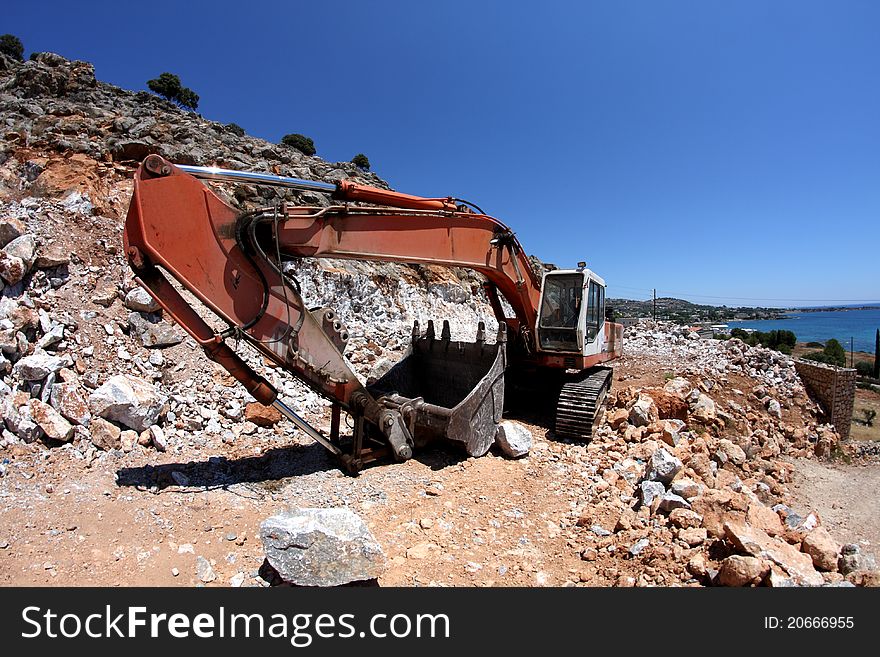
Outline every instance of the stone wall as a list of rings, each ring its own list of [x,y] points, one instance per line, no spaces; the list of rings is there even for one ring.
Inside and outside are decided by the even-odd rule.
[[[828,421],[835,426],[841,439],[849,438],[855,394],[856,370],[804,360],[796,360],[795,365],[797,372],[810,396],[822,407]]]

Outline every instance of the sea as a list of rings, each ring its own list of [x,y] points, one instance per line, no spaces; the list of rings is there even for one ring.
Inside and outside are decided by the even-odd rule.
[[[730,328],[749,328],[765,332],[773,330],[789,330],[796,334],[798,342],[823,342],[835,337],[848,352],[851,338],[854,351],[874,353],[876,331],[880,326],[880,307],[867,309],[835,310],[803,312],[797,311],[786,313],[784,319],[764,320],[732,321],[726,322]]]

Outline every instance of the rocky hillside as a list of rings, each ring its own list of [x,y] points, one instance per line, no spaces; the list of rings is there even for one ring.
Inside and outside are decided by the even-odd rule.
[[[795,505],[789,488],[800,462],[847,452],[832,428],[819,424],[789,357],[736,341],[706,341],[671,325],[646,323],[628,330],[605,420],[590,444],[568,444],[526,416],[517,422],[532,442],[520,459],[505,459],[499,451],[474,461],[436,450],[403,464],[368,469],[356,479],[342,476],[329,458],[210,363],[133,282],[121,251],[122,228],[135,165],[148,153],[159,153],[173,161],[264,171],[329,181],[351,176],[382,187],[384,182],[349,163],[332,163],[251,137],[177,108],[149,94],[128,92],[95,80],[93,66],[45,52],[22,64],[0,57],[0,250],[0,505],[1,583],[139,584],[206,583],[262,586],[273,580],[260,569],[264,554],[251,538],[266,514],[289,505],[352,508],[363,516],[389,560],[381,584],[550,585],[803,585],[876,583],[875,564],[858,543],[830,533],[810,503]],[[450,319],[455,337],[467,340],[481,318],[492,328],[491,312],[479,293],[478,280],[466,272],[358,263],[304,261],[294,266],[308,304],[334,306],[352,333],[347,355],[361,377],[379,374],[401,355],[413,320]],[[320,428],[329,425],[328,403],[250,353],[245,356],[280,388],[287,400]],[[277,190],[237,185],[221,190],[242,206],[278,200]],[[323,205],[323,197],[302,194],[297,200]]]

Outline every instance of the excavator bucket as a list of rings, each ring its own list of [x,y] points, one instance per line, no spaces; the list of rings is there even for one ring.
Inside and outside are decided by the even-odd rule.
[[[449,323],[445,320],[440,338],[435,337],[433,322],[429,321],[425,335],[420,335],[418,322],[414,323],[412,343],[404,358],[368,389],[380,404],[398,410],[406,423],[416,447],[440,440],[459,446],[470,456],[480,456],[486,453],[493,443],[498,423],[502,416],[504,396],[504,374],[506,367],[506,327],[501,323],[496,343],[486,344],[484,322],[479,323],[476,343],[451,341]]]

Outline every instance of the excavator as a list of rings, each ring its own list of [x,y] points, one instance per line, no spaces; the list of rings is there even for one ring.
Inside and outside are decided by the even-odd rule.
[[[554,434],[563,439],[590,440],[611,383],[612,369],[604,364],[622,353],[622,326],[605,320],[605,281],[581,262],[575,270],[547,270],[539,277],[512,230],[471,203],[451,197],[426,198],[364,185],[345,179],[334,184],[270,174],[171,163],[155,153],[138,165],[124,232],[125,254],[137,282],[201,346],[208,357],[227,370],[259,403],[270,406],[340,459],[344,468],[353,474],[376,460],[405,461],[427,444],[444,440],[472,456],[483,456],[493,444],[505,409],[553,414]],[[286,262],[304,258],[350,259],[469,268],[485,277],[483,287],[499,327],[494,341],[487,339],[484,321],[476,327],[475,342],[452,341],[449,322],[444,320],[438,337],[432,320],[422,329],[416,320],[406,356],[378,380],[362,384],[343,356],[350,333],[332,307],[308,308]],[[332,402],[329,435],[321,432],[279,398],[277,390],[235,351],[243,342]],[[329,195],[330,207],[308,207],[286,202],[245,212],[230,206],[207,185],[209,181],[274,186],[290,190]],[[342,411],[351,418],[351,432],[340,433]]]

